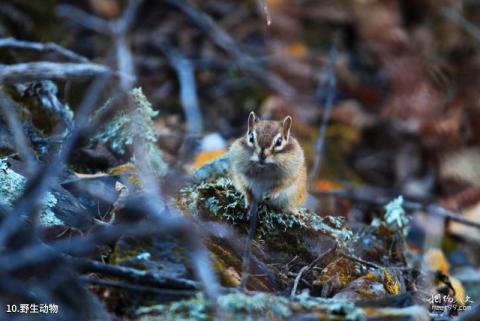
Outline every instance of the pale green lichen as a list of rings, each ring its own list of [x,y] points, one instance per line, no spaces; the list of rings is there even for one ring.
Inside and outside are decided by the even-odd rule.
[[[0,184],[0,202],[8,206],[12,206],[17,198],[20,196],[26,185],[26,178],[12,170],[8,165],[6,158],[0,158],[0,180],[3,184]],[[58,225],[62,225],[65,223],[57,217],[52,210],[57,203],[57,199],[52,193],[48,192],[41,201],[40,224],[45,226]]]
[[[408,217],[403,207],[404,198],[400,196],[395,199],[389,202],[385,207],[385,213],[382,221],[378,218],[373,220],[371,226],[377,227],[384,226],[388,228],[400,231],[405,236],[408,232],[408,228],[410,220],[410,217]]]
[[[348,302],[333,302],[329,306],[329,312],[331,316],[336,315],[343,316],[345,321],[363,321],[367,320],[366,316],[363,310],[356,308],[354,303]]]
[[[258,316],[263,316],[267,319],[272,318],[276,316],[281,317],[288,317],[292,313],[289,306],[289,300],[285,298],[266,293],[259,293],[252,296],[249,296],[242,293],[232,293],[220,297],[218,301],[220,308],[227,312],[237,316],[235,320],[256,320]],[[245,314],[244,318],[239,318],[238,316],[244,314]]]
[[[178,301],[172,303],[168,305],[158,305],[146,307],[140,307],[135,313],[140,316],[139,321],[152,321],[156,320],[173,321],[199,321],[208,320],[207,308],[207,304],[202,294],[198,294],[197,296],[191,299]]]
[[[259,293],[251,296],[241,293],[233,293],[220,296],[217,300],[218,310],[221,311],[226,320],[239,321],[254,321],[260,318],[263,320],[278,320],[290,316],[292,313],[289,300],[286,298],[266,293]],[[207,303],[202,294],[198,294],[195,298],[174,302],[168,305],[158,305],[151,307],[144,307],[137,310],[137,314],[142,316],[139,320],[144,321],[154,320],[171,321],[205,321],[210,320],[210,315]]]
[[[276,320],[286,320],[294,314],[300,315],[305,314],[311,317],[315,315],[316,319],[323,320],[366,321],[365,312],[360,308],[356,308],[354,304],[344,301],[312,297],[305,293],[292,299],[269,293],[260,293],[249,295],[239,292],[220,295],[216,302],[217,314],[221,315],[223,320],[235,321]],[[161,305],[138,308],[135,315],[139,316],[138,321],[203,321],[212,320],[212,310],[202,294],[197,294],[194,298]]]
[[[166,174],[167,170],[167,165],[163,160],[162,153],[157,145],[157,135],[155,131],[153,119],[159,113],[153,109],[152,106],[143,93],[141,88],[135,88],[129,94],[132,104],[125,104],[125,107],[121,108],[111,120],[101,127],[99,131],[93,136],[92,140],[109,146],[112,150],[120,155],[127,155],[127,149],[138,142],[142,142],[143,146],[143,152],[146,157],[151,163],[157,175],[162,176]],[[110,109],[112,103],[109,99],[106,104],[97,111],[93,117],[97,118],[103,115],[106,111]],[[133,155],[130,160],[134,162],[135,159]]]
[[[12,205],[13,203],[24,188],[26,180],[23,176],[15,172],[8,167],[7,160],[4,158],[0,158],[0,172],[2,184],[0,184],[0,196],[2,202],[8,205]]]

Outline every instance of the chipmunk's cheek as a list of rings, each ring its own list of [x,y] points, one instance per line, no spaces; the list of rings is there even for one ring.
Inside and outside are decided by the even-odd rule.
[[[250,160],[254,162],[258,162],[259,160],[259,158],[257,154],[255,153],[254,152],[250,158]]]
[[[265,160],[265,164],[266,163],[270,164],[275,163],[274,157],[272,156],[267,156]]]

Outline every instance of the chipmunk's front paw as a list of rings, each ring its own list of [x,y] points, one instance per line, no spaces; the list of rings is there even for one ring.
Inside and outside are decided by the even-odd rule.
[[[278,193],[265,193],[263,196],[263,201],[267,201],[267,202],[272,200],[278,197]]]

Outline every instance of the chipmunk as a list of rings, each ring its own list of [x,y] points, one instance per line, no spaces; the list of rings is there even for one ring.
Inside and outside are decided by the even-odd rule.
[[[289,115],[281,121],[260,120],[253,111],[249,114],[248,123],[248,129],[246,135],[234,141],[229,150],[229,155],[231,162],[231,174],[236,189],[244,195],[247,208],[249,207],[254,197],[257,201],[264,201],[272,207],[293,212],[304,203],[307,194],[306,173],[306,167],[303,149],[295,138],[290,135],[292,119]]]

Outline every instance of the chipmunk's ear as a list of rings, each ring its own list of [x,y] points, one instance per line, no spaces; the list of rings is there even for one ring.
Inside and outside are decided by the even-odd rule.
[[[292,120],[291,116],[288,116],[284,118],[282,125],[282,134],[284,139],[287,140],[289,139],[292,122]]]
[[[249,115],[248,122],[248,131],[249,133],[253,130],[255,122],[257,121],[257,118],[254,112],[252,110]]]

